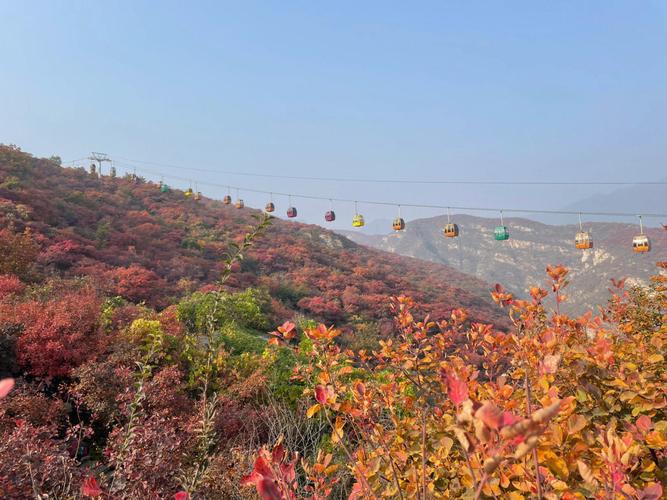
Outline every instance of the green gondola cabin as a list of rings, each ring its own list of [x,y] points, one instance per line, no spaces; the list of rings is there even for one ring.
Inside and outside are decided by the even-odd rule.
[[[496,226],[494,230],[494,236],[495,240],[500,241],[508,240],[510,236],[509,233],[507,226],[501,225],[500,226]]]

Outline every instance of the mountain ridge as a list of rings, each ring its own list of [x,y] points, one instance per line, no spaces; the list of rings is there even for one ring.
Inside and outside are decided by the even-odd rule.
[[[459,214],[451,216],[460,226],[460,238],[445,238],[440,231],[447,221],[446,215],[408,221],[405,232],[371,235],[355,231],[339,231],[356,242],[402,255],[407,255],[447,265],[490,282],[503,284],[510,291],[525,296],[530,287],[545,283],[545,267],[550,264],[564,264],[570,269],[569,304],[564,306],[573,313],[580,313],[587,309],[606,303],[611,278],[629,278],[630,282],[640,285],[648,283],[649,277],[655,273],[655,261],[664,259],[667,237],[662,229],[645,228],[653,243],[653,250],[646,254],[634,254],[631,247],[632,237],[640,231],[638,225],[583,221],[584,230],[592,230],[594,249],[583,251],[574,248],[574,235],[579,229],[578,225],[555,226],[522,218],[506,218],[505,223],[510,229],[510,240],[503,242],[494,241],[492,231],[498,220]]]

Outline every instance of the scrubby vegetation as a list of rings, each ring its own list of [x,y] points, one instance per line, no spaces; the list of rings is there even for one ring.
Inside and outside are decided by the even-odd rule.
[[[534,287],[526,301],[512,296],[498,285],[490,295],[504,319],[481,299],[448,285],[435,283],[425,266],[396,258],[388,268],[376,262],[358,263],[369,255],[362,250],[310,246],[320,233],[305,227],[244,218],[218,232],[233,216],[212,205],[223,218],[198,225],[208,217],[201,207],[186,213],[176,199],[146,208],[159,193],[150,186],[125,180],[96,179],[84,172],[61,170],[77,182],[91,183],[75,197],[40,197],[39,181],[23,171],[40,164],[26,155],[4,147],[5,182],[0,187],[3,207],[0,272],[0,498],[262,498],[266,499],[327,498],[662,498],[667,464],[667,378],[664,355],[667,338],[666,262],[648,290],[614,282],[608,304],[579,318],[568,318],[559,309],[567,294],[567,270],[559,265],[547,268],[548,288]],[[119,210],[133,203],[141,213],[126,212],[130,221],[135,216],[147,236],[136,238],[134,224],[120,230],[115,219],[99,231],[100,210]],[[283,258],[275,243],[293,241],[295,250]],[[166,216],[172,225],[149,226]],[[165,271],[164,258],[181,271]],[[388,289],[407,292],[390,300]],[[95,202],[121,196],[124,201]],[[300,230],[304,240],[289,239]]]

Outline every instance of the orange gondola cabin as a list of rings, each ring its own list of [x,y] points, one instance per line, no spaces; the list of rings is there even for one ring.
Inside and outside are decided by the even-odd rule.
[[[235,206],[237,209],[241,209],[244,208],[244,201],[240,198],[236,200]]]
[[[406,226],[405,223],[404,219],[400,217],[394,219],[392,226],[394,231],[400,231],[404,230]]]
[[[633,251],[636,253],[645,253],[650,251],[651,247],[650,241],[647,235],[643,234],[639,234],[633,238]]]
[[[593,241],[592,237],[590,233],[585,231],[581,231],[575,234],[575,247],[578,249],[588,249],[593,248]]]
[[[453,238],[458,236],[459,234],[459,228],[457,224],[453,223],[448,223],[444,226],[443,230],[443,234],[447,237]]]
[[[230,195],[225,195],[223,199],[223,203],[226,205],[232,204],[231,203],[232,199]]]

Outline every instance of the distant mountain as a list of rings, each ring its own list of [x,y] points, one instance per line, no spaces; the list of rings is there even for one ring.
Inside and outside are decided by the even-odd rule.
[[[573,239],[578,227],[574,225],[554,226],[518,218],[509,218],[505,221],[510,230],[510,240],[502,242],[494,241],[492,231],[498,220],[457,214],[454,218],[462,232],[459,238],[445,238],[440,230],[446,222],[446,217],[437,217],[410,221],[405,231],[377,236],[349,231],[340,232],[358,243],[380,249],[444,264],[492,283],[500,283],[513,292],[525,295],[529,286],[545,284],[545,269],[548,264],[565,264],[570,270],[571,284],[567,293],[571,299],[565,309],[576,314],[607,301],[610,278],[629,278],[631,283],[647,283],[650,276],[657,272],[654,262],[667,259],[667,233],[661,229],[647,229],[653,244],[653,251],[646,254],[636,254],[631,251],[631,239],[639,231],[636,225],[612,223],[585,223],[585,229],[592,229],[594,248],[585,251],[574,249]]]
[[[211,284],[219,277],[229,245],[245,233],[261,212],[250,208],[240,210],[219,201],[204,198],[199,202],[185,198],[182,191],[161,192],[157,185],[140,179],[99,177],[82,169],[62,168],[55,163],[0,145],[0,231],[23,232],[27,229],[39,248],[35,280],[51,275],[65,277],[86,276],[106,293],[122,295],[136,302],[145,301],[155,307],[165,307],[191,291]],[[283,321],[296,313],[341,326],[378,321],[391,325],[388,296],[404,294],[412,296],[426,312],[440,318],[448,316],[452,308],[467,307],[473,320],[506,325],[505,314],[491,302],[488,283],[444,266],[369,249],[318,226],[275,219],[266,234],[258,240],[227,284],[237,290],[256,286],[270,295],[276,320]]]
[[[667,185],[636,185],[622,188],[607,194],[598,194],[564,206],[563,210],[570,211],[609,212],[626,212],[639,214],[646,213],[667,213]],[[647,218],[645,224],[651,226],[658,226],[662,223],[667,223],[667,220],[663,221]],[[606,220],[601,217],[592,217],[593,220]],[[560,216],[561,222],[564,217]]]

